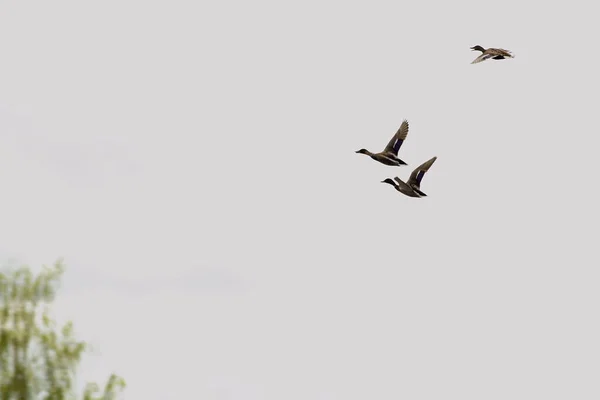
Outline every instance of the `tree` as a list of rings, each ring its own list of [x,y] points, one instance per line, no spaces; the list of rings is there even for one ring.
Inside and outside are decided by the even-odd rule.
[[[26,266],[0,273],[0,400],[66,400],[75,398],[73,385],[76,369],[84,352],[88,348],[87,344],[74,338],[72,321],[59,328],[50,316],[50,306],[56,295],[64,269],[63,263],[59,260],[51,268],[45,267],[36,277]],[[86,386],[83,395],[83,400],[114,400],[117,394],[125,388],[124,380],[113,374],[108,380],[101,394],[98,385],[91,383]]]

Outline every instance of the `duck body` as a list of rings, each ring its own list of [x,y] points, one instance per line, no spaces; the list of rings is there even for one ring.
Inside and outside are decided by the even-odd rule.
[[[377,153],[379,154],[375,154],[371,155],[371,158],[382,163],[386,165],[395,166],[400,166],[407,165],[407,163],[397,157],[393,154],[387,153]]]
[[[405,162],[392,153],[386,152],[376,153],[372,153],[364,149],[362,149],[356,152],[358,153],[367,154],[374,160],[386,165],[393,166],[397,166],[408,165]]]
[[[407,184],[396,177],[394,180],[388,178],[382,182],[384,183],[388,183],[392,185],[399,192],[407,196],[412,197],[423,197],[427,195],[422,192],[418,192],[412,187]]]
[[[474,51],[480,51],[483,53],[474,60],[473,60],[471,64],[479,63],[483,61],[487,60],[491,58],[497,60],[508,58],[514,58],[514,55],[508,50],[503,49],[499,48],[490,48],[486,49],[481,46],[477,45],[470,48]]]
[[[358,153],[370,156],[374,160],[386,165],[393,166],[397,166],[408,165],[404,161],[398,158],[398,152],[408,133],[409,126],[407,120],[404,120],[401,125],[384,150],[378,153],[373,153],[365,149],[361,149],[355,152]]]

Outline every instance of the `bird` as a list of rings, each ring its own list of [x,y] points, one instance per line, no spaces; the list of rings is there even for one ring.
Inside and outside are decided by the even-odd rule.
[[[496,60],[508,58],[514,58],[514,55],[509,51],[504,49],[496,48],[491,48],[485,49],[479,45],[470,48],[474,51],[480,51],[483,53],[475,59],[471,64],[473,64],[481,62],[491,58]]]
[[[373,159],[383,164],[391,166],[396,166],[409,165],[398,157],[398,152],[408,133],[409,125],[407,120],[403,120],[401,125],[395,134],[382,152],[378,153],[373,153],[363,148],[355,152],[358,153],[365,154],[369,156]]]
[[[415,169],[411,174],[407,182],[404,182],[397,177],[395,177],[393,181],[391,178],[384,179],[381,183],[387,183],[393,186],[397,191],[410,197],[426,197],[427,195],[420,190],[420,184],[422,179],[424,175],[429,169],[435,161],[436,161],[437,157],[433,157]]]

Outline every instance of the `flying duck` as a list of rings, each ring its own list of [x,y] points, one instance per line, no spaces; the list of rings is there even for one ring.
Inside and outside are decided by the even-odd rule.
[[[405,162],[397,157],[400,148],[408,133],[409,127],[408,121],[404,120],[400,127],[382,152],[378,153],[372,153],[364,148],[355,152],[357,153],[366,154],[375,160],[386,165],[393,166],[398,166],[407,165]]]
[[[510,51],[503,49],[495,48],[491,48],[485,49],[479,45],[470,48],[474,51],[480,51],[483,53],[475,59],[471,64],[473,64],[481,62],[491,58],[496,60],[508,58],[514,58],[514,55]]]
[[[428,196],[420,190],[420,184],[422,179],[424,175],[432,165],[438,157],[433,157],[433,158],[424,163],[415,169],[411,174],[407,182],[404,182],[397,177],[395,177],[393,181],[390,177],[381,182],[383,183],[387,183],[393,186],[398,191],[410,197],[423,197]]]

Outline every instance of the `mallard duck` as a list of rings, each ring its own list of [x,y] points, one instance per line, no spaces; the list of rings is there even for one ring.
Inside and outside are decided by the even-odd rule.
[[[393,181],[390,177],[381,182],[383,183],[387,183],[393,186],[398,191],[410,197],[423,197],[428,196],[420,190],[420,184],[422,179],[424,175],[432,165],[438,157],[433,157],[433,158],[424,163],[415,169],[411,174],[407,182],[406,183],[401,180],[396,176]]]
[[[479,63],[486,60],[490,58],[498,60],[508,58],[514,58],[514,55],[509,51],[504,49],[492,48],[485,49],[478,45],[470,48],[474,51],[480,51],[483,53],[475,59],[471,64]]]
[[[379,153],[372,153],[364,148],[355,152],[357,153],[366,154],[375,160],[386,165],[397,166],[407,165],[406,163],[397,157],[400,148],[408,133],[409,128],[408,121],[404,120],[396,133],[392,138],[383,151]]]

